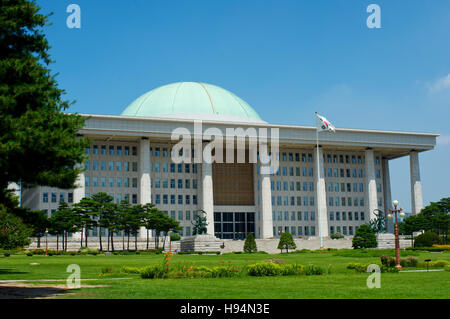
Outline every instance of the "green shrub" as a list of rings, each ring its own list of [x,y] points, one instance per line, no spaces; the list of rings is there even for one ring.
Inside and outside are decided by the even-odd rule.
[[[414,241],[414,247],[430,247],[434,245],[435,244],[439,244],[440,240],[439,235],[433,232],[429,231],[426,232],[416,237]]]
[[[30,252],[34,255],[45,255],[45,250],[43,249],[32,249],[28,251]]]
[[[5,252],[4,255],[4,257],[10,257],[10,253],[9,252]]]
[[[346,267],[348,269],[352,269],[356,271],[357,272],[362,272],[360,273],[366,272],[367,268],[368,265],[359,263],[348,263]]]
[[[282,233],[277,248],[281,250],[285,249],[287,253],[289,249],[296,249],[296,245],[291,234],[287,232],[283,232],[285,233]]]
[[[445,267],[445,266],[450,264],[448,261],[444,260],[438,260],[436,261],[432,261],[428,263],[428,267]],[[420,264],[419,262],[419,267],[427,267],[427,262],[421,262]]]
[[[433,246],[431,247],[407,247],[406,250],[411,251],[415,251],[432,252],[450,252],[450,247],[440,246]]]
[[[240,251],[234,251],[231,253],[236,254],[242,254],[242,252]]]
[[[180,234],[176,233],[177,232],[172,232],[170,235],[170,241],[179,241],[181,238]]]
[[[330,238],[333,239],[340,239],[346,237],[342,234],[338,233],[334,233],[330,235]]]
[[[121,271],[122,273],[133,274],[140,274],[141,272],[141,268],[137,267],[127,266],[123,266],[121,267]]]
[[[84,247],[86,248],[81,248],[79,252],[80,254],[85,255],[96,255],[100,253],[101,252],[97,249],[95,249]]]
[[[364,248],[376,248],[378,244],[377,241],[376,236],[372,229],[369,225],[365,224],[364,224],[360,226],[359,226],[353,238],[352,245],[353,249]]]
[[[380,268],[381,272],[384,273],[398,273],[399,271],[399,269],[394,267],[389,267],[382,265]]]
[[[30,257],[33,256],[33,253],[29,251],[25,254]]]
[[[400,265],[403,267],[417,267],[418,265],[418,258],[413,256],[409,256],[404,258],[400,258]],[[396,265],[396,258],[391,256],[386,256],[384,255],[379,257],[383,266],[390,267],[395,267]]]
[[[144,267],[140,272],[141,278],[147,279],[162,278],[164,277],[164,270],[162,266],[163,265],[156,264],[154,265],[152,265]]]
[[[445,272],[446,271],[450,271],[450,264],[446,265],[444,267]]]
[[[244,252],[249,253],[257,252],[257,247],[254,235],[251,233],[249,233],[246,238],[245,240],[244,247]]]
[[[311,250],[307,249],[300,249],[302,250],[297,250],[293,253],[308,253],[313,252]]]
[[[101,270],[101,274],[110,274],[114,272],[113,268],[111,267],[103,267]]]
[[[323,267],[310,264],[310,265],[307,266],[304,271],[305,271],[305,275],[320,275],[324,274],[325,271]]]
[[[252,276],[276,276],[281,274],[281,265],[270,262],[263,262],[259,263],[253,264],[247,266],[247,270],[249,275]]]

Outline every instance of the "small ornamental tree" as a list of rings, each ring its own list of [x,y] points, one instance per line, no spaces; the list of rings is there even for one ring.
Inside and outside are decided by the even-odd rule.
[[[374,232],[370,226],[366,224],[362,224],[357,230],[356,233],[353,238],[352,245],[353,249],[364,248],[376,248],[378,245],[375,233]]]
[[[244,247],[244,252],[248,253],[257,252],[257,247],[254,235],[252,234],[254,233],[249,233],[246,238],[245,240]]]
[[[281,251],[285,248],[287,253],[289,249],[296,249],[296,245],[291,234],[287,232],[285,232],[281,235],[279,243],[277,248],[281,250]]]

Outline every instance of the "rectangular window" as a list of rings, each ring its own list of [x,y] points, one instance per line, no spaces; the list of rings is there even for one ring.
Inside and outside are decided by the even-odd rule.
[[[51,201],[52,203],[56,203],[57,201],[57,197],[56,193],[51,193]]]
[[[93,154],[98,154],[98,146],[97,145],[93,145]]]
[[[74,193],[70,192],[68,194],[68,203],[73,203],[73,194]]]
[[[43,202],[46,203],[48,202],[48,193],[43,193]]]
[[[110,145],[109,148],[109,155],[114,155],[114,146]]]

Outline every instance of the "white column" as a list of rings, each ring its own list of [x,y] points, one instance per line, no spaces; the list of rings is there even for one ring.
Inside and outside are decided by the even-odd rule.
[[[202,196],[201,209],[205,211],[206,213],[207,230],[207,234],[214,235],[214,214],[213,191],[212,168],[212,163],[206,163],[204,160],[201,165],[202,167]]]
[[[272,206],[271,191],[271,185],[270,174],[262,174],[260,168],[261,180],[261,209],[260,232],[260,238],[262,239],[273,238],[274,234],[273,233]]]
[[[411,207],[413,216],[414,215],[419,213],[423,207],[422,189],[420,177],[419,162],[418,151],[410,151],[410,168],[411,190]]]
[[[318,159],[316,159],[315,176],[316,174],[316,197],[317,217],[318,233],[321,244],[321,248],[323,245],[323,238],[328,237],[329,233],[328,224],[328,218],[326,198],[326,190],[324,172],[324,167],[323,152],[322,147],[316,147],[316,157],[318,153]]]
[[[75,183],[75,187],[73,191],[73,203],[78,203],[82,200],[81,199],[85,197],[85,176],[83,172],[78,175]],[[75,239],[81,239],[81,232],[77,232],[72,234],[72,238]],[[80,168],[83,166],[79,164],[75,167]]]
[[[374,211],[378,208],[377,191],[376,185],[375,168],[375,163],[374,152],[372,149],[368,148],[365,153],[365,170],[368,199],[369,220],[373,219],[375,218]]]
[[[384,207],[383,211],[387,214],[388,214],[390,208],[392,208],[391,186],[390,183],[389,161],[389,160],[384,158],[383,158],[382,162],[383,172],[383,179],[384,201]],[[386,224],[387,232],[393,232],[393,225],[392,220],[386,220]]]
[[[148,138],[143,137],[140,141],[139,154],[139,161],[140,183],[140,204],[144,205],[151,202],[151,195],[150,172],[150,156],[149,158],[150,143]],[[146,238],[147,234],[145,227],[141,227],[139,232],[140,238]]]

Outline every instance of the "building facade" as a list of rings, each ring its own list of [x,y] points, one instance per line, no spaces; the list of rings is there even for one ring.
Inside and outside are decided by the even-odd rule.
[[[120,116],[83,114],[88,119],[79,134],[90,139],[91,145],[86,150],[87,160],[84,164],[85,172],[79,176],[77,189],[65,190],[43,187],[22,190],[22,205],[35,209],[45,210],[49,215],[56,211],[61,200],[73,204],[82,198],[102,191],[111,195],[117,203],[125,199],[133,204],[153,203],[168,215],[181,222],[181,236],[192,236],[192,222],[199,209],[207,212],[208,232],[225,239],[241,239],[251,232],[258,238],[278,237],[284,231],[296,236],[317,236],[326,237],[333,233],[352,236],[360,224],[368,223],[378,209],[385,213],[391,206],[389,160],[405,156],[410,157],[412,214],[418,213],[423,206],[418,153],[434,149],[438,134],[337,128],[335,133],[320,133],[318,150],[315,127],[270,124],[262,120],[252,107],[232,93],[214,85],[195,82],[180,82],[160,87],[145,94],[128,106]],[[242,133],[235,140],[244,139],[240,146],[246,159],[242,162],[230,161],[219,162],[195,161],[201,151],[203,155],[221,133],[225,136],[227,129]],[[176,131],[191,132],[192,142],[185,157],[191,159],[180,163],[174,161],[172,153],[180,139]],[[258,134],[262,129],[272,134],[265,142],[271,152],[272,174],[266,174],[267,162],[263,162],[260,147],[254,148],[252,142],[261,138]],[[227,148],[223,153],[237,159]],[[93,229],[91,235],[96,236],[100,230]],[[272,162],[278,162],[275,170]],[[200,121],[202,130],[197,129]],[[276,131],[276,141],[272,133]],[[215,148],[212,153],[218,155]]]

